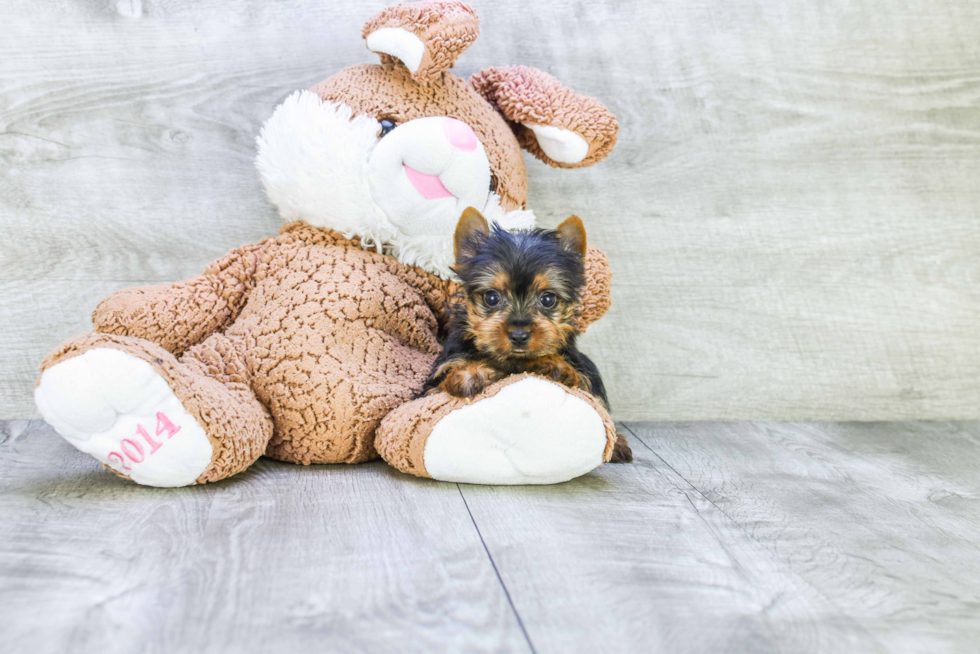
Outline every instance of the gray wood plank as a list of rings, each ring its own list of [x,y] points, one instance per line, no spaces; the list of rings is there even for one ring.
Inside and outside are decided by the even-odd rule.
[[[635,442],[633,465],[606,465],[588,475],[559,486],[501,488],[459,485],[536,652],[862,652],[885,651],[876,639],[708,501],[640,443]]]
[[[980,479],[980,423],[919,423],[783,424],[628,424],[630,430],[704,497],[868,631],[891,652],[975,652],[980,644]]]
[[[0,639],[6,652],[58,653],[69,652],[225,652],[530,651],[456,486],[407,478],[382,464],[301,467],[263,460],[242,475],[213,485],[180,489],[149,489],[118,479],[60,439],[44,423],[5,423],[0,434]]]
[[[396,473],[383,465],[299,467],[264,461],[232,480],[194,489],[145,489],[117,479],[55,436],[43,423],[18,421],[0,427],[0,641],[11,651],[54,652],[197,651],[376,651],[392,649],[474,651],[609,652],[974,652],[980,633],[976,610],[980,585],[980,478],[980,423],[805,424],[630,424],[636,463],[606,467],[569,483],[550,487],[486,487],[428,482]]]
[[[559,172],[529,160],[530,203],[547,226],[574,212],[586,218],[590,239],[609,252],[616,277],[613,310],[582,341],[604,372],[619,419],[888,419],[980,417],[980,116],[980,4],[969,0],[906,0],[893,12],[875,0],[613,1],[555,0],[545,3],[473,0],[483,19],[483,35],[458,63],[463,76],[487,65],[525,63],[545,69],[575,88],[603,99],[620,116],[622,138],[612,157],[595,168]],[[36,417],[30,393],[40,358],[58,342],[85,327],[99,283],[111,288],[187,277],[230,248],[274,233],[279,224],[252,171],[253,139],[279,99],[350,64],[372,61],[358,34],[362,20],[387,2],[127,0],[5,0],[0,12],[0,223],[5,228],[0,260],[7,291],[0,295],[0,417]]]
[[[16,376],[0,373],[0,404],[8,403],[12,414],[22,419],[38,413],[33,406],[33,389],[40,372],[40,363],[46,352],[41,351],[48,341],[58,342],[70,336],[92,330],[91,313],[100,300],[110,293],[131,285],[127,283],[96,280],[57,282],[42,279],[26,280],[0,279],[0,295],[3,299],[0,341],[34,344],[39,347],[16,348],[5,355],[19,372]],[[59,292],[51,292],[56,285]]]

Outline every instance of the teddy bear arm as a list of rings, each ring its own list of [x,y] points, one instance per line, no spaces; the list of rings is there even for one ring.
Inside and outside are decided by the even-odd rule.
[[[457,293],[460,287],[458,283],[452,280],[441,279],[431,274],[422,271],[415,267],[399,265],[392,268],[392,272],[403,282],[414,289],[418,293],[421,300],[432,314],[436,320],[440,331],[447,329],[451,318],[451,304],[458,300]]]
[[[256,280],[256,274],[268,258],[268,242],[236,249],[208,266],[204,274],[179,282],[123,289],[108,296],[93,310],[92,319],[96,332],[142,338],[158,344],[176,355],[228,326],[244,305]]]
[[[587,249],[585,264],[586,286],[581,299],[581,309],[579,319],[580,330],[584,331],[589,325],[602,317],[608,310],[612,304],[611,293],[612,274],[608,258],[597,246],[589,245]]]
[[[525,374],[508,377],[489,386],[473,399],[462,399],[438,391],[398,406],[382,420],[375,437],[375,447],[384,460],[402,472],[445,481],[487,484],[545,484],[562,482],[581,475],[610,460],[617,439],[614,422],[600,400],[579,389],[570,389],[550,379]]]

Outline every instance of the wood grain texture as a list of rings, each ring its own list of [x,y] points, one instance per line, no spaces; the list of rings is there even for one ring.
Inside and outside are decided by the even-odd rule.
[[[104,471],[95,460],[75,450],[43,423],[5,423],[0,431],[0,641],[4,652],[75,653],[391,651],[530,651],[456,485],[410,480],[383,464],[302,467],[262,460],[246,472],[218,484],[180,489],[142,488]]]
[[[585,219],[590,239],[609,253],[615,274],[613,310],[582,341],[604,373],[618,419],[875,419],[980,418],[980,4],[966,0],[910,0],[888,8],[872,0],[744,0],[518,3],[472,1],[482,16],[482,36],[459,61],[457,72],[466,76],[484,66],[523,63],[543,68],[579,91],[602,98],[621,120],[620,142],[610,159],[593,168],[560,172],[529,159],[530,205],[548,226],[575,212]],[[251,162],[258,127],[282,98],[350,64],[373,61],[359,36],[360,23],[386,2],[126,0],[6,0],[0,10],[0,220],[6,237],[0,249],[0,417],[36,416],[30,393],[40,358],[61,340],[88,328],[88,314],[101,293],[130,285],[186,278],[229,249],[274,233],[279,222],[263,196]]]
[[[461,485],[462,492],[536,652],[870,652],[885,651],[874,637],[744,531],[638,442],[633,442],[634,463],[604,466],[593,473],[559,486],[531,487],[489,487]]]
[[[863,626],[888,652],[976,652],[980,629],[980,525],[980,422],[962,423],[782,424],[717,423],[629,424],[629,430],[703,497],[849,617]]]
[[[185,489],[150,489],[119,479],[71,447],[42,422],[0,422],[0,642],[5,652],[203,652],[416,651],[757,653],[974,652],[980,629],[980,481],[980,423],[777,424],[629,423],[635,463],[606,466],[569,483],[543,487],[490,487],[439,483],[403,475],[381,464],[301,467],[264,460],[231,480]]]

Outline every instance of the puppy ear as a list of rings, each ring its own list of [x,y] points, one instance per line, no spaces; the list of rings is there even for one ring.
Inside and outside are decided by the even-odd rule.
[[[489,226],[486,220],[479,211],[472,207],[468,207],[464,211],[457,225],[454,236],[454,254],[458,260],[461,254],[466,255],[472,255],[471,248],[469,244],[471,240],[477,233],[489,234]]]
[[[587,243],[586,232],[582,220],[578,217],[573,215],[568,218],[559,225],[556,229],[561,244],[566,249],[584,256],[587,250]]]
[[[420,2],[404,3],[387,8],[366,22],[361,33],[369,49],[380,54],[383,62],[388,63],[398,59],[407,67],[416,81],[425,84],[453,66],[458,56],[475,41],[479,34],[479,18],[474,10],[460,0],[427,0]]]
[[[539,159],[555,167],[570,168],[589,166],[606,157],[613,148],[617,140],[618,124],[612,113],[596,99],[577,94],[543,71],[526,66],[485,69],[471,77],[470,84],[509,121],[522,147]]]

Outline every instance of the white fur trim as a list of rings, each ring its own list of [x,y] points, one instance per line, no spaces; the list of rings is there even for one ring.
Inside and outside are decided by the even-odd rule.
[[[434,236],[424,235],[414,236],[398,235],[391,252],[403,263],[417,266],[444,279],[456,278],[451,269],[455,262],[455,256],[453,250],[453,238],[451,234],[443,236]],[[493,195],[482,212],[489,222],[497,222],[505,229],[509,230],[534,228],[535,224],[535,215],[529,210],[517,210],[505,213],[499,206],[497,196]]]
[[[573,164],[578,163],[585,159],[589,148],[588,142],[580,135],[572,131],[548,125],[542,125],[526,123],[525,126],[532,130],[543,152],[551,159],[560,163]]]
[[[451,412],[436,424],[427,441],[424,452],[424,466],[432,478],[444,481],[502,485],[559,483],[582,475],[601,465],[607,440],[604,425],[600,416],[589,404],[567,392],[555,383],[532,377],[511,384],[493,396]]]
[[[402,28],[381,28],[368,35],[366,41],[367,47],[374,52],[387,54],[397,58],[413,73],[418,70],[425,51],[425,46],[418,36]]]
[[[97,348],[53,366],[44,372],[35,391],[35,401],[45,420],[73,446],[143,485],[162,487],[190,486],[205,470],[213,457],[213,447],[204,430],[178,400],[169,385],[147,362],[115,349]],[[162,413],[175,429],[160,431]]]
[[[441,211],[440,229],[424,233],[411,223],[411,215],[400,214],[406,208],[398,202],[390,202],[387,210],[395,212],[397,220],[391,220],[372,195],[368,172],[372,155],[379,143],[380,123],[369,116],[354,116],[351,108],[342,103],[323,102],[311,91],[298,91],[284,100],[263,127],[257,140],[258,150],[256,164],[269,199],[278,209],[283,221],[302,220],[314,226],[334,229],[349,238],[359,236],[364,247],[386,252],[407,265],[415,265],[444,279],[452,278],[453,253],[452,237],[461,209],[472,204],[490,221],[499,223],[507,229],[531,228],[536,223],[531,211],[502,212],[497,194],[476,195],[466,187],[466,174],[457,180],[452,171],[445,179],[450,190],[465,197],[464,206],[450,198],[432,201],[426,217],[433,219],[432,210]],[[413,148],[443,149],[441,130],[426,130],[418,135],[427,135],[428,142],[414,142]],[[485,157],[481,148],[471,154],[459,155],[454,151],[447,160],[446,167],[456,165],[455,157]],[[471,166],[475,187],[488,187],[478,166]],[[396,129],[403,131],[399,137],[414,131],[406,128],[412,121]],[[400,174],[400,161],[396,161],[395,170]],[[429,175],[439,171],[421,170]],[[416,162],[420,170],[426,166]]]
[[[257,140],[258,150],[256,164],[269,200],[277,207],[284,221],[302,220],[314,226],[330,228],[342,233],[348,238],[360,236],[365,246],[377,248],[391,240],[397,232],[372,198],[364,171],[371,153],[377,143],[380,124],[369,116],[352,117],[352,109],[343,103],[322,102],[318,96],[308,91],[298,91],[283,101],[263,127]]]

